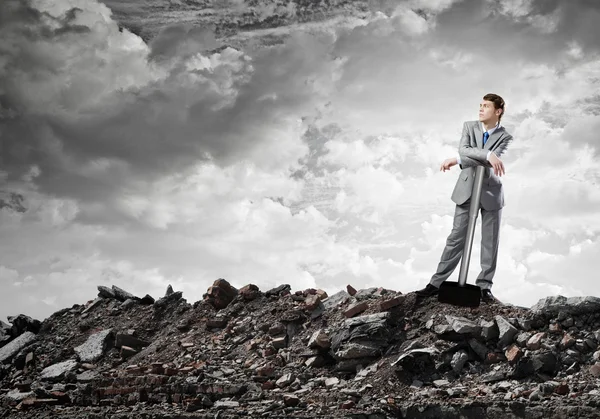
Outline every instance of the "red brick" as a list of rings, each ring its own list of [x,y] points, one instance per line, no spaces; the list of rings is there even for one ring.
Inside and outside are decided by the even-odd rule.
[[[505,355],[507,359],[510,364],[515,364],[523,355],[523,353],[521,349],[515,344],[513,344],[506,350]]]
[[[570,390],[569,386],[565,383],[561,383],[555,388],[554,392],[557,394],[562,395],[566,395],[568,394]]]
[[[392,298],[381,302],[380,305],[380,311],[386,311],[401,304],[404,300],[406,296],[400,295],[397,296]]]
[[[539,332],[535,334],[534,334],[527,342],[526,346],[528,350],[535,350],[540,349],[542,340],[545,336],[545,332]]]
[[[344,313],[344,315],[348,318],[350,318],[365,311],[369,306],[367,302],[363,301],[364,302],[357,303],[350,306]]]
[[[560,345],[559,345],[562,350],[567,349],[574,345],[575,345],[576,341],[577,340],[570,335],[569,334],[565,334],[561,340]]]

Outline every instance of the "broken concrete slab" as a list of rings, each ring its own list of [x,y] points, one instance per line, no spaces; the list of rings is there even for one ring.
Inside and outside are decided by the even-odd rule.
[[[36,335],[32,332],[25,332],[16,338],[0,348],[0,364],[10,362],[14,356],[18,354],[21,350],[31,343],[36,339]]]
[[[77,368],[77,361],[73,360],[69,360],[51,365],[45,368],[40,374],[40,379],[52,381],[53,380],[58,380],[64,377],[67,373],[72,371]]]
[[[108,341],[112,334],[112,329],[106,329],[89,336],[86,342],[74,348],[81,362],[94,362],[102,357],[108,345]]]

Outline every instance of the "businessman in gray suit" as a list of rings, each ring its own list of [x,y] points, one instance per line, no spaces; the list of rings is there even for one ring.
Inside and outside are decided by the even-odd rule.
[[[451,198],[456,204],[452,231],[448,237],[436,271],[426,288],[416,291],[418,297],[437,295],[440,286],[452,273],[460,262],[466,240],[470,201],[477,165],[486,166],[482,188],[480,205],[482,222],[481,271],[476,280],[476,285],[480,287],[482,301],[488,303],[499,302],[491,292],[497,261],[501,215],[504,204],[503,186],[500,178],[505,172],[504,165],[500,157],[506,150],[513,138],[499,123],[504,113],[505,103],[501,97],[495,94],[486,94],[480,104],[479,121],[468,121],[464,123],[457,156],[445,160],[439,170],[445,171],[458,164],[461,170]]]

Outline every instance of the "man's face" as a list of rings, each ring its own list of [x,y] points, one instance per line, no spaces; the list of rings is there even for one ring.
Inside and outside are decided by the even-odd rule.
[[[494,120],[496,120],[500,113],[501,113],[501,109],[496,110],[493,102],[485,100],[480,102],[479,116],[479,120],[483,122],[488,122]]]

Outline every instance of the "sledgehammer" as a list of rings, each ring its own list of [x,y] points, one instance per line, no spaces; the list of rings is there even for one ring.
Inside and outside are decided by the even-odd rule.
[[[458,282],[454,282],[444,281],[440,286],[438,296],[438,301],[444,303],[466,307],[479,307],[481,299],[481,290],[479,286],[475,285],[466,284],[476,222],[478,216],[480,203],[483,180],[483,175],[486,168],[481,165],[477,165],[471,198],[469,212],[469,218],[465,244],[462,256]]]

